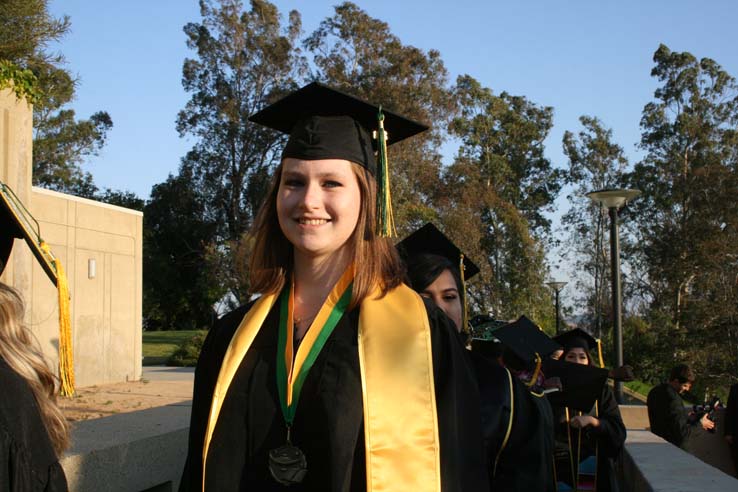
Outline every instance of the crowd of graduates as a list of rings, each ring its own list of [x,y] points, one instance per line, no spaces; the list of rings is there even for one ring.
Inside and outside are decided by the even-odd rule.
[[[431,223],[394,245],[386,146],[422,132],[428,127],[314,82],[253,115],[250,120],[290,135],[270,189],[250,235],[253,246],[249,267],[254,300],[219,319],[208,332],[196,369],[187,455],[179,490],[242,491],[502,491],[618,490],[614,466],[625,439],[625,428],[607,379],[597,341],[581,330],[572,330],[552,339],[524,315],[511,323],[488,323],[485,337],[474,337],[467,311],[465,284],[479,269]],[[0,475],[0,490],[66,490],[66,483],[58,459],[69,437],[54,401],[54,380],[22,323],[22,306],[17,295],[7,289],[0,333],[14,341],[0,344],[0,376],[4,388],[16,388],[14,397],[0,399],[0,440],[4,471]]]

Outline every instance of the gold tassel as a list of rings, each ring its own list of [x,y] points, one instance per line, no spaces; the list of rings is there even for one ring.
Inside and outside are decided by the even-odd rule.
[[[602,346],[600,338],[596,339],[598,352],[600,368],[604,368],[605,366],[602,351]]]
[[[532,387],[535,383],[540,372],[542,363],[542,359],[538,353],[535,354],[536,358],[536,366],[532,376],[530,380],[526,384],[527,387]]]
[[[48,245],[44,242],[40,242],[40,247],[52,260],[57,276],[57,283],[59,310],[59,366],[60,394],[63,396],[73,396],[75,392],[75,385],[70,308],[70,300],[67,277],[59,259],[53,256]]]
[[[388,135],[383,126],[384,116],[380,105],[378,115],[378,130],[373,133],[378,142],[378,162],[376,179],[378,188],[377,207],[377,223],[378,235],[381,237],[397,237],[394,221],[391,198],[389,168],[387,154],[387,141]]]
[[[463,256],[463,252],[460,256],[459,271],[460,271],[462,304],[463,314],[463,322],[462,331],[468,334],[470,331],[469,327],[468,308],[468,304],[466,292],[465,275],[464,254]]]

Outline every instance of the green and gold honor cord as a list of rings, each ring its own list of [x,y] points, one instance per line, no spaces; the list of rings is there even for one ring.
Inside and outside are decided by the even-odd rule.
[[[288,431],[288,441],[304,381],[322,349],[348,307],[352,297],[353,275],[353,268],[349,268],[337,283],[324,303],[301,343],[297,353],[293,353],[294,328],[293,317],[294,296],[292,282],[282,290],[281,298],[276,375],[279,397],[282,411]]]

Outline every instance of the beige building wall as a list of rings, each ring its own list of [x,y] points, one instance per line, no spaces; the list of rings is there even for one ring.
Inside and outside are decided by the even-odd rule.
[[[70,292],[75,374],[77,387],[140,379],[142,359],[142,213],[124,208],[101,203],[31,186],[31,153],[32,131],[31,108],[24,103],[18,103],[12,91],[0,91],[0,179],[11,187],[39,223],[42,238],[61,261],[68,278]],[[57,291],[33,256],[24,241],[16,240],[8,265],[0,280],[20,290],[27,302],[27,322],[36,335],[54,368],[58,365],[58,308]]]

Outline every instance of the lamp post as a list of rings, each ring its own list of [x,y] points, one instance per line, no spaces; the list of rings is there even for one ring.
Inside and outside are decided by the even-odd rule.
[[[545,283],[555,291],[555,306],[556,328],[556,335],[560,334],[560,320],[559,297],[559,293],[568,282],[556,281],[550,281]]]
[[[638,196],[641,192],[635,189],[603,189],[587,193],[588,198],[608,209],[610,218],[610,237],[611,271],[613,326],[613,337],[616,360],[616,367],[621,367],[623,363],[622,331],[621,310],[622,303],[620,261],[618,210],[629,201]],[[615,381],[615,397],[619,405],[623,403],[622,381]]]

